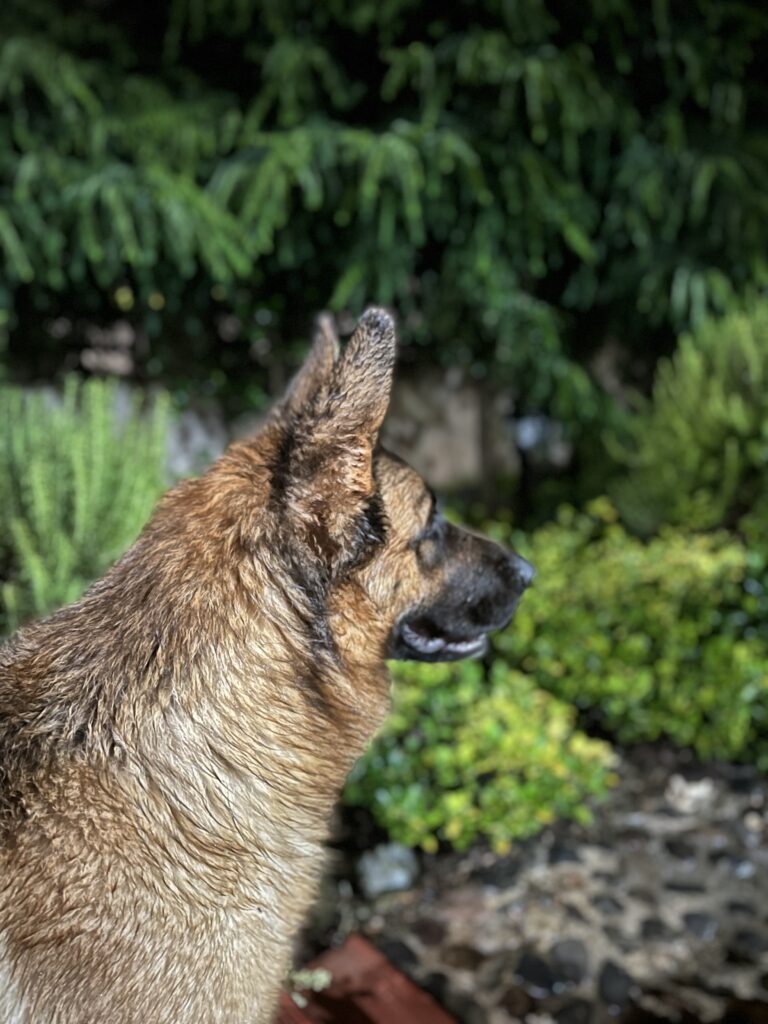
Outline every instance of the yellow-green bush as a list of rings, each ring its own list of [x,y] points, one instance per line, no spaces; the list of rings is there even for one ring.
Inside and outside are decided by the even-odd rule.
[[[583,515],[564,508],[557,521],[539,530],[522,548],[539,570],[534,587],[525,597],[514,625],[497,639],[497,650],[539,685],[583,709],[596,709],[604,726],[622,742],[667,738],[695,749],[701,756],[753,760],[768,768],[768,601],[760,575],[753,575],[754,558],[737,538],[724,532],[698,535],[667,528],[647,544],[627,534],[610,502],[599,499]]]
[[[683,335],[672,358],[659,363],[651,399],[626,421],[630,435],[624,444],[613,444],[614,451],[625,463],[630,472],[614,485],[613,492],[623,520],[633,529],[648,535],[666,523],[693,529],[705,529],[734,524],[740,516],[768,493],[768,302],[762,300],[744,311],[703,321],[693,333]]]
[[[0,571],[0,627],[8,631],[26,619],[47,612],[74,599],[121,554],[136,537],[163,488],[168,404],[164,395],[157,398],[149,415],[141,415],[138,396],[123,417],[116,412],[116,384],[93,379],[83,384],[73,376],[67,380],[61,402],[41,393],[30,394],[11,387],[0,388]]]
[[[395,665],[395,711],[380,738],[355,770],[346,796],[349,801],[367,805],[395,839],[431,850],[444,840],[460,848],[483,835],[499,850],[555,817],[582,817],[589,813],[587,799],[604,791],[611,778],[609,748],[577,731],[574,715],[579,708],[622,743],[666,739],[695,749],[700,756],[753,761],[768,769],[768,595],[763,584],[764,559],[728,532],[696,534],[668,527],[647,543],[627,533],[610,501],[599,498],[582,513],[563,507],[556,520],[529,537],[512,538],[537,569],[537,577],[509,629],[495,639],[496,658],[489,673],[479,662],[444,665]],[[508,542],[511,532],[506,524],[485,523],[485,532]]]
[[[496,660],[488,674],[481,663],[431,664],[406,663],[395,665],[394,710],[377,741],[353,772],[346,793],[347,802],[366,805],[394,839],[432,852],[442,839],[460,849],[485,836],[497,851],[506,850],[512,840],[528,836],[556,818],[589,819],[588,798],[603,795],[612,779],[610,748],[575,729],[573,709],[535,687],[533,681]]]

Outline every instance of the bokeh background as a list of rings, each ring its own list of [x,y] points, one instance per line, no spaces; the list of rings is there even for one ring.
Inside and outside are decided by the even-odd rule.
[[[399,960],[463,1019],[505,1021],[536,1011],[573,1024],[632,1008],[708,1020],[766,997],[768,922],[742,909],[766,904],[768,866],[762,859],[768,740],[768,133],[768,7],[738,1],[496,0],[469,2],[247,0],[5,1],[0,12],[0,626],[4,632],[75,597],[131,543],[167,483],[204,467],[231,438],[253,428],[303,358],[316,312],[330,309],[344,333],[367,303],[388,304],[398,313],[401,342],[398,388],[385,439],[436,483],[451,513],[519,547],[540,573],[515,623],[483,663],[398,667],[394,716],[347,789],[354,858],[385,839],[419,852],[423,891],[409,874],[410,905],[478,869],[501,901],[459,941],[454,918],[391,938],[408,916],[397,902],[388,919],[352,867],[337,879],[346,922],[399,945]],[[502,900],[529,907],[530,874],[542,858],[550,867],[549,906],[563,906],[562,862],[582,872],[589,909],[526,928]],[[616,895],[642,857],[659,868],[640,897]],[[499,949],[477,949],[469,933],[504,921]],[[552,944],[570,919],[582,971]],[[337,912],[317,927],[329,942],[342,926]],[[660,1008],[647,1003],[653,986],[675,994]],[[690,878],[686,895],[667,862]],[[596,849],[616,857],[607,869]]]

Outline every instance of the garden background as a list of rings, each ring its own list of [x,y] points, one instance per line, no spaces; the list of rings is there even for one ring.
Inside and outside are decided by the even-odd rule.
[[[73,7],[50,0],[5,0],[0,16],[0,623],[2,632],[74,598],[129,545],[173,476],[201,468],[226,437],[257,421],[302,359],[317,311],[331,310],[344,331],[368,303],[397,310],[401,340],[399,386],[473,411],[453,429],[472,433],[467,473],[443,481],[443,499],[453,513],[515,544],[538,568],[536,584],[484,663],[398,667],[394,717],[349,784],[348,803],[365,807],[391,838],[430,853],[485,844],[498,855],[558,819],[588,823],[595,802],[616,780],[616,754],[639,744],[666,742],[706,760],[768,767],[768,133],[768,8],[734,1],[492,0],[485,2],[197,0],[96,0]],[[418,462],[420,434],[405,403],[392,441]],[[206,435],[178,464],[167,454],[181,422]]]

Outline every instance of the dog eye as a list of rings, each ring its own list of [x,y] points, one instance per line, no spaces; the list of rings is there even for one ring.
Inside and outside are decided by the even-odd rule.
[[[432,509],[430,516],[426,524],[413,540],[413,544],[417,545],[425,541],[433,541],[438,540],[442,532],[444,520],[435,504]]]

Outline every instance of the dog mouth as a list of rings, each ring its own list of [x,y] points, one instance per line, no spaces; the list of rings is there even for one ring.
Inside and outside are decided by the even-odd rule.
[[[421,628],[415,624],[403,621],[396,628],[391,645],[390,656],[398,660],[414,660],[430,662],[451,661],[482,656],[487,651],[488,641],[485,632],[475,636],[458,637],[450,636]]]

